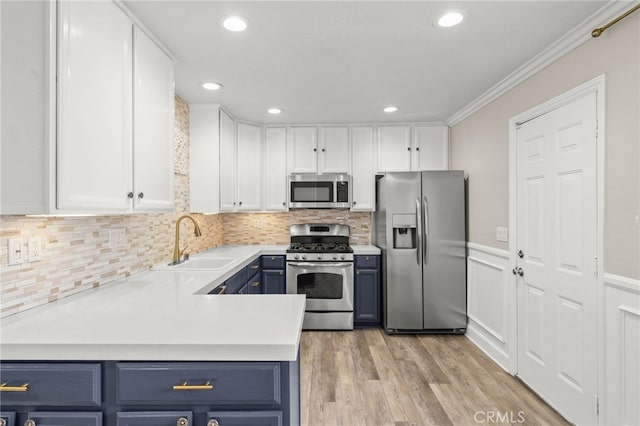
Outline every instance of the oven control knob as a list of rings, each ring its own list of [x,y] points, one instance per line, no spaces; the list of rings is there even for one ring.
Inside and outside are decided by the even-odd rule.
[[[333,255],[333,259],[336,260],[338,259],[338,255]]]
[[[297,255],[294,255],[294,259],[297,260],[299,259],[299,255],[295,254]]]
[[[307,256],[306,255],[302,255],[302,259],[305,260],[307,259]]]
[[[346,256],[344,254],[339,257],[341,258],[339,259],[344,260]]]

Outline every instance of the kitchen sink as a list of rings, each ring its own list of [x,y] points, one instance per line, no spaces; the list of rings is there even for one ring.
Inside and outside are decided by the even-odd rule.
[[[231,264],[237,261],[235,258],[227,257],[200,257],[198,258],[193,258],[183,262],[177,265],[170,265],[170,269],[197,270],[215,270],[222,269]]]

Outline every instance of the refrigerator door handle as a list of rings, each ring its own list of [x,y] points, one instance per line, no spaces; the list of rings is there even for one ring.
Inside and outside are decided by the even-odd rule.
[[[417,230],[417,242],[416,246],[417,264],[421,266],[421,261],[422,239],[422,219],[420,201],[418,197],[416,200],[416,208]]]
[[[429,257],[429,219],[428,200],[426,196],[423,197],[424,217],[425,222],[424,227],[424,247],[423,249],[424,263],[425,267],[428,263]]]

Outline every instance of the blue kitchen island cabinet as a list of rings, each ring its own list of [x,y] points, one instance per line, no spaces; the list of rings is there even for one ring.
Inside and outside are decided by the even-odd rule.
[[[63,362],[13,361],[4,362],[0,365],[3,387],[27,387],[27,391],[2,391],[2,417],[6,425],[49,426],[175,426],[248,425],[280,426],[300,424],[299,377],[299,361],[205,361],[171,362],[161,361],[127,362],[109,361],[97,362],[67,361]],[[59,386],[59,371],[68,372],[63,386]],[[77,395],[76,384],[87,395]],[[75,394],[74,398],[69,398],[68,394]],[[50,392],[55,387],[57,394]]]
[[[380,262],[380,256],[376,255],[355,255],[354,298],[354,326],[357,328],[374,327],[380,325],[381,321],[381,305]]]
[[[263,294],[285,294],[286,292],[285,256],[277,255],[262,255],[262,276]]]

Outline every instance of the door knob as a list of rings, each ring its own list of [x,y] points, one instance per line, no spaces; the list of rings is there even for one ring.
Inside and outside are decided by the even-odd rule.
[[[522,268],[521,267],[517,267],[512,270],[513,275],[518,275],[522,277],[524,274],[524,272]]]
[[[138,198],[141,199],[144,197],[144,193],[142,192],[141,191],[138,195]]]
[[[524,258],[524,254],[522,250],[519,250],[517,254],[519,258],[522,258],[520,259]]]

